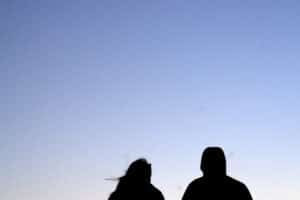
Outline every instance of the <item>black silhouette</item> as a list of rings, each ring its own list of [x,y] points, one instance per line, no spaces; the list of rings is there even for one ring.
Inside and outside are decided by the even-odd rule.
[[[252,200],[250,193],[247,188],[244,184],[226,175],[226,161],[224,153],[222,149],[218,147],[209,147],[204,150],[202,157],[201,165],[201,169],[203,172],[203,176],[191,182],[188,186],[181,200],[244,200]]]
[[[164,200],[162,193],[155,187],[151,183],[151,164],[148,163],[146,159],[139,159],[131,163],[125,175],[119,178],[119,182],[117,186],[115,191],[111,194],[108,200]]]

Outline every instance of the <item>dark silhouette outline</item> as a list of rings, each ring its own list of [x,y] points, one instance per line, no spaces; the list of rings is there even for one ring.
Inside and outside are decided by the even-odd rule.
[[[242,183],[226,175],[226,161],[224,153],[221,147],[209,147],[204,150],[202,157],[201,164],[201,169],[203,173],[202,177],[196,179],[189,184],[181,200],[236,200],[252,200],[251,195],[246,186]]]
[[[155,187],[151,183],[151,175],[152,173],[151,164],[147,162],[147,160],[143,158],[140,158],[131,163],[124,176],[119,178],[119,182],[114,192],[110,196],[107,200],[164,200],[162,193]]]

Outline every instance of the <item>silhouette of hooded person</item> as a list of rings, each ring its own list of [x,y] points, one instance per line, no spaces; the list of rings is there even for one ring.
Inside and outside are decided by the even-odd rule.
[[[250,193],[247,188],[244,184],[226,175],[226,161],[225,156],[223,150],[219,147],[209,147],[204,150],[202,157],[201,164],[201,169],[203,173],[203,176],[192,181],[188,186],[181,200],[231,200],[252,200]]]
[[[165,200],[162,194],[156,187],[151,184],[151,175],[152,173],[151,164],[148,163],[146,159],[140,158],[142,159],[138,159],[131,163],[124,176],[120,177],[116,188],[114,192],[113,191],[107,200]]]

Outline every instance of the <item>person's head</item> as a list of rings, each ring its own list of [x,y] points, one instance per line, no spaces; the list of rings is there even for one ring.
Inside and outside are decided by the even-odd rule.
[[[147,160],[143,158],[140,158],[131,163],[127,170],[125,174],[122,178],[130,179],[130,180],[138,182],[151,182],[151,164],[147,162]]]
[[[226,161],[224,153],[221,147],[209,147],[205,149],[202,155],[201,165],[201,169],[204,175],[204,176],[211,177],[218,177],[225,176],[226,174]]]

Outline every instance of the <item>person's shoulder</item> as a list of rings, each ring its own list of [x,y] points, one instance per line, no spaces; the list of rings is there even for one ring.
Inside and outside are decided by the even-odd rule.
[[[241,199],[252,200],[252,198],[247,186],[242,182],[232,178],[233,177],[228,177],[228,181],[230,181],[230,184],[236,191],[240,191],[237,193],[241,196],[238,198],[236,199]]]
[[[244,183],[229,176],[227,176],[227,181],[234,186],[237,187],[243,188],[247,188],[245,184]]]
[[[190,182],[189,186],[191,187],[199,185],[203,183],[204,182],[204,178],[202,177],[198,177],[200,178],[197,178]]]
[[[161,193],[159,189],[157,188],[152,184],[150,184],[150,185],[152,192],[159,193]]]
[[[152,184],[151,185],[151,191],[154,196],[155,194],[155,199],[158,199],[163,200],[164,198],[162,192]]]

